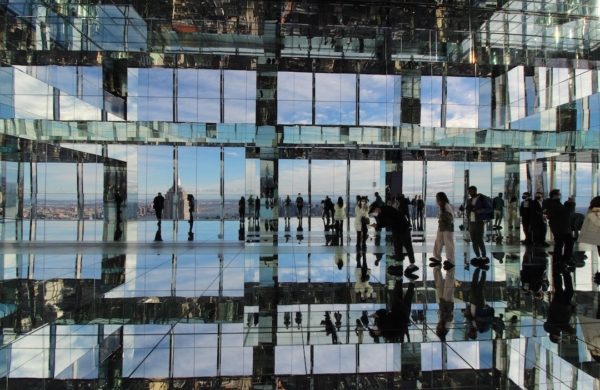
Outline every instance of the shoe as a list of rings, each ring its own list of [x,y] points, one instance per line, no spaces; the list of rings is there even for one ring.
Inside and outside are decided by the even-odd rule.
[[[429,267],[435,268],[436,267],[440,267],[442,264],[443,263],[439,260],[432,260],[432,261],[429,265]]]
[[[407,267],[407,268],[405,272],[405,276],[406,274],[407,273],[412,273],[419,270],[419,267],[418,267],[412,263]]]
[[[429,260],[429,261],[436,262],[434,261],[440,262],[443,260],[439,259],[438,259],[434,257],[430,257]]]
[[[520,242],[524,245],[530,245],[533,243],[530,241],[523,240]]]
[[[480,259],[480,263],[483,264],[488,264],[490,263],[490,259],[486,256],[485,257],[481,257]]]
[[[478,257],[474,257],[476,258],[472,258],[470,261],[472,265],[473,264],[479,262],[479,260],[482,258]]]
[[[407,274],[405,274],[405,277],[413,281],[419,279],[419,276],[411,273]]]
[[[490,265],[481,264],[479,265],[475,266],[483,271],[488,271],[490,267],[488,266]]]
[[[455,267],[455,265],[449,261],[447,260],[443,262],[443,269],[447,271],[450,270]]]
[[[401,276],[404,274],[403,269],[401,266],[391,266],[387,268],[387,272],[389,275],[396,276]]]
[[[511,230],[513,229],[513,226],[509,226],[508,229]]]
[[[550,247],[551,245],[546,242],[543,242],[539,244],[543,247]]]

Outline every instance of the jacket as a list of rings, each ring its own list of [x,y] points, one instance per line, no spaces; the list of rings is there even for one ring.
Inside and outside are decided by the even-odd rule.
[[[361,208],[360,206],[360,202],[356,204],[355,209],[355,214],[356,216],[354,222],[354,227],[356,231],[360,231],[362,230],[362,226],[361,219],[364,217],[369,218],[369,213],[368,213],[370,205],[367,201],[366,208]]]
[[[566,304],[552,301],[548,309],[547,320],[544,324],[544,328],[548,333],[555,334],[560,334],[562,331],[573,335],[575,332],[574,328],[569,323],[575,307],[571,304]]]
[[[439,209],[439,218],[438,227],[439,231],[454,231],[454,216],[452,206],[447,202],[444,210]]]
[[[529,224],[531,219],[530,204],[531,206],[532,199],[530,198],[525,198],[521,203],[519,209],[519,213],[521,217],[524,224]]]
[[[410,227],[409,223],[405,215],[400,211],[390,206],[383,206],[380,213],[375,217],[377,225],[377,228],[386,228],[394,230],[400,230],[409,229]]]
[[[469,214],[469,222],[471,217],[470,212],[476,212],[477,210],[481,210],[481,213],[475,215],[475,222],[483,222],[487,221],[491,219],[490,214],[494,212],[489,198],[482,194],[478,194],[477,199],[474,206],[472,203],[472,199],[467,200],[467,211]]]
[[[334,209],[334,214],[333,219],[336,221],[341,221],[345,219],[346,219],[346,215],[345,210],[346,206],[345,202],[341,207],[336,203],[335,202]]]
[[[546,223],[545,222],[543,216],[543,209],[544,211],[542,204],[536,199],[534,199],[530,201],[530,205],[529,209],[530,213],[530,221],[532,225],[536,225],[537,226],[541,225]]]
[[[370,284],[368,280],[364,282],[362,280],[362,272],[361,268],[356,267],[354,271],[355,280],[354,289],[355,293],[364,294],[368,297],[373,293],[373,288]],[[368,270],[367,274],[371,276],[371,270]]]
[[[566,201],[563,205],[559,199],[545,199],[542,206],[546,210],[546,214],[549,220],[549,225],[553,234],[568,234],[572,233],[570,219],[570,215],[574,210],[575,202]]]
[[[595,207],[588,211],[585,217],[584,223],[580,232],[578,242],[588,243],[600,246],[600,207]]]

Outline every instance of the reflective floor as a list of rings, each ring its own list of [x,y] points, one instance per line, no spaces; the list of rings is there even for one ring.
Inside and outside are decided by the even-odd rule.
[[[309,226],[305,217],[301,232],[297,220],[278,220],[277,229],[249,229],[251,223],[226,222],[221,241],[218,221],[196,221],[194,241],[187,241],[187,231],[172,233],[173,221],[162,222],[162,241],[154,241],[156,221],[138,222],[140,243],[109,243],[60,240],[60,223],[46,222],[44,236],[57,238],[34,241],[5,240],[0,246],[3,263],[0,369],[6,379],[0,388],[13,389],[95,388],[116,389],[278,388],[278,380],[285,389],[335,388],[596,389],[600,387],[600,350],[599,289],[593,282],[599,261],[595,247],[576,244],[573,272],[554,273],[549,248],[520,246],[517,231],[507,229],[487,242],[489,265],[471,265],[473,254],[465,232],[455,231],[456,257],[455,267],[430,266],[436,226],[429,220],[425,229],[412,235],[418,270],[401,276],[408,268],[408,259],[400,266],[394,257],[389,234],[383,231],[379,241],[371,230],[366,249],[356,247],[356,231],[345,232],[340,239],[324,231],[322,221],[314,217]],[[575,312],[559,325],[560,342],[554,344],[548,334],[548,311],[559,290],[568,292],[569,278],[573,283]]]

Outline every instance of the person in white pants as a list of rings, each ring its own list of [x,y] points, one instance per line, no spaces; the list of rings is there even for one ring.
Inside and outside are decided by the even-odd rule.
[[[442,266],[442,249],[445,247],[446,256],[447,260],[443,262],[443,266],[445,270],[453,269],[455,262],[454,229],[454,214],[453,209],[446,194],[443,192],[436,193],[436,201],[439,207],[438,218],[438,228],[433,250],[433,256],[429,259],[432,263],[429,265],[432,267]]]

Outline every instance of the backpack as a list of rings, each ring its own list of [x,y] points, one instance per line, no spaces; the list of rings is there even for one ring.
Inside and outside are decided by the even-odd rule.
[[[488,196],[484,195],[480,195],[483,197],[482,201],[485,202],[489,203],[488,204],[492,209],[492,211],[491,212],[486,214],[488,219],[492,221],[495,219],[495,215],[493,207],[493,203],[491,199]],[[485,204],[484,205],[485,207]]]
[[[303,198],[299,197],[296,200],[296,206],[299,207],[303,207],[303,202],[304,204]]]

